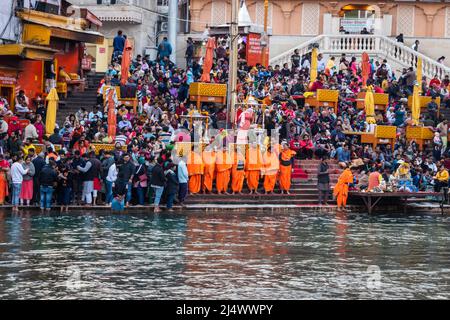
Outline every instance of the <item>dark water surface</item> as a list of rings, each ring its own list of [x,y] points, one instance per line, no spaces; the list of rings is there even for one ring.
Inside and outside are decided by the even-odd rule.
[[[73,212],[69,215],[40,216],[36,214],[13,215],[0,212],[0,299],[45,299],[181,299],[280,299],[421,298],[450,299],[450,217],[373,217],[339,214],[335,215],[293,214],[217,214],[191,213],[184,215],[95,215]]]

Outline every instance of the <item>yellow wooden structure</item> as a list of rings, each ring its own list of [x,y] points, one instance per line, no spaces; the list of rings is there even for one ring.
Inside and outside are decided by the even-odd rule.
[[[408,141],[411,141],[415,140],[419,146],[419,150],[423,150],[423,146],[426,141],[431,140],[433,139],[434,135],[433,131],[429,127],[409,126],[406,129],[406,137]]]
[[[420,96],[420,105],[421,109],[424,108],[426,108],[429,102],[430,104],[432,96]],[[438,107],[437,112],[438,117],[440,113],[440,104],[441,100],[440,97],[436,97],[435,101]],[[412,103],[412,95],[408,97],[408,102],[407,104],[409,109],[411,109]]]
[[[320,89],[318,89],[316,95],[305,98],[305,106],[313,107],[316,109],[320,109],[320,107],[332,107],[334,108],[334,112],[337,113],[338,106],[339,92],[338,90]]]
[[[379,110],[382,111],[386,110],[387,107],[389,103],[389,95],[387,94],[378,93],[374,93],[374,100],[375,110]],[[365,107],[364,102],[366,93],[364,92],[359,92],[356,99],[357,103],[357,108],[360,109],[364,109]]]
[[[202,102],[219,103],[225,105],[226,103],[227,89],[227,85],[225,84],[207,83],[195,82],[190,84],[189,91],[189,101],[196,101],[197,109],[200,109]]]
[[[376,125],[374,133],[368,132],[357,132],[345,131],[344,134],[349,135],[359,135],[361,138],[361,144],[371,144],[375,149],[378,144],[390,144],[393,149],[395,144],[396,138],[396,132],[397,126],[388,126]]]

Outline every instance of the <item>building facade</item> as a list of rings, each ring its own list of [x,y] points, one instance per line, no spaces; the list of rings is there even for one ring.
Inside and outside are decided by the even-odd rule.
[[[270,50],[271,56],[275,56],[315,36],[322,34],[338,34],[341,26],[349,33],[358,33],[365,27],[374,34],[384,35],[390,37],[403,33],[405,38],[405,44],[410,45],[416,38],[421,41],[420,51],[434,59],[450,51],[450,0],[424,0],[410,1],[406,0],[386,1],[349,1],[337,0],[333,1],[269,0],[268,24],[272,29],[272,36],[270,42]],[[190,34],[195,35],[201,33],[209,26],[230,22],[231,5],[229,0],[190,0]],[[252,22],[261,25],[264,21],[264,0],[245,0]],[[435,45],[437,39],[441,42],[439,47]]]
[[[92,13],[85,9],[75,8],[68,2],[64,0],[38,1],[29,1],[5,0],[0,8],[2,19],[0,23],[0,37],[1,41],[0,48],[0,96],[5,97],[12,107],[15,94],[20,90],[24,90],[26,95],[32,99],[46,93],[46,81],[49,77],[49,70],[53,67],[54,71],[58,73],[58,67],[64,67],[67,73],[82,76],[82,60],[84,56],[86,43],[96,44],[104,41],[103,35],[97,31],[102,24]]]
[[[149,54],[156,57],[156,47],[158,43],[159,35],[157,31],[164,32],[166,25],[163,24],[161,18],[163,14],[167,13],[167,1],[159,0],[72,0],[73,3],[86,8],[95,14],[102,22],[102,26],[100,30],[105,35],[105,43],[100,45],[89,47],[89,53],[94,57],[96,71],[100,72],[104,72],[107,68],[108,63],[112,54],[112,42],[118,30],[122,30],[133,45],[134,54]]]

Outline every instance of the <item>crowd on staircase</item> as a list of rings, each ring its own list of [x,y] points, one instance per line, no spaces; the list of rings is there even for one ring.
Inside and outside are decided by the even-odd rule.
[[[439,114],[435,98],[440,98],[440,108],[450,108],[449,77],[425,79],[420,83],[422,94],[434,97],[419,120],[436,133],[429,147],[421,150],[415,140],[406,141],[405,128],[414,123],[406,102],[414,91],[416,71],[413,67],[399,72],[393,70],[387,61],[372,60],[365,80],[361,57],[330,57],[327,62],[320,53],[318,57],[293,55],[291,64],[280,66],[248,66],[240,50],[237,95],[238,102],[248,107],[237,110],[235,123],[231,124],[225,107],[204,103],[199,111],[189,99],[189,84],[204,78],[205,65],[193,60],[189,44],[186,54],[187,68],[183,70],[170,60],[171,47],[166,38],[161,44],[156,61],[139,55],[124,64],[128,43],[122,34],[115,39],[112,62],[98,88],[98,103],[94,106],[88,106],[71,115],[52,132],[45,132],[45,108],[23,110],[22,114],[12,114],[5,98],[0,100],[0,204],[4,204],[7,197],[17,211],[19,204],[37,203],[42,209],[49,209],[54,202],[67,210],[69,204],[96,205],[103,201],[119,211],[128,205],[154,203],[157,213],[162,200],[170,211],[175,201],[182,204],[188,193],[211,192],[240,194],[246,183],[249,193],[274,192],[278,184],[281,192],[289,193],[291,175],[294,159],[331,158],[355,172],[352,183],[339,181],[335,194],[339,198],[341,185],[351,185],[359,189],[410,190],[439,189],[448,184],[448,169],[450,165],[447,143],[448,123]],[[201,137],[209,146],[202,150],[177,150],[175,144],[197,138],[190,125],[189,116],[196,112],[207,114],[209,126],[220,131],[214,137]],[[356,137],[345,132],[365,132],[373,130],[374,125],[392,125],[397,127],[397,138],[394,145],[363,146]],[[389,103],[386,112],[375,111],[373,123],[367,120],[364,109],[356,109],[356,95],[368,87],[377,93],[388,93]],[[220,42],[216,49],[208,76],[212,83],[227,83],[229,52],[226,42]],[[320,111],[305,105],[305,99],[319,89],[339,90],[339,104],[337,109],[323,107]],[[263,127],[267,137],[241,150],[235,147],[238,131],[225,131],[232,126],[250,131]],[[112,86],[121,86],[121,96],[138,96],[137,110],[121,105],[117,106],[113,115],[109,110],[108,89]],[[326,160],[320,163],[318,187],[321,192],[320,201],[326,203],[330,186]],[[114,144],[114,150],[95,150],[92,146],[94,142]],[[20,127],[20,116],[31,120],[25,128]],[[26,97],[17,97],[16,106],[26,104]],[[35,143],[43,143],[43,152],[36,152]],[[311,79],[311,67],[317,70],[316,79]],[[263,102],[268,108],[258,108],[256,102]],[[373,173],[379,173],[375,182]]]

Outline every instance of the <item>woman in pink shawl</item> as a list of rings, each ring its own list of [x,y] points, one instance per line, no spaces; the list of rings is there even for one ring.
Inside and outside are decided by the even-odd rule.
[[[45,126],[42,121],[42,117],[39,113],[36,117],[36,121],[34,124],[35,127],[38,134],[38,137],[39,143],[42,143],[43,140],[42,140],[45,133]]]

